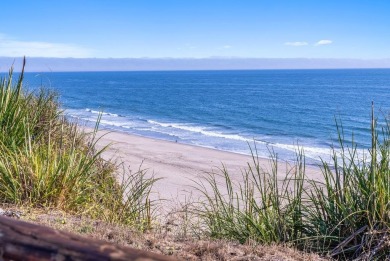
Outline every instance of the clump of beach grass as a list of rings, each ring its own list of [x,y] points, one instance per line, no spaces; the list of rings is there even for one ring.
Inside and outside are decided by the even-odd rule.
[[[306,193],[310,203],[305,212],[307,223],[305,231],[310,248],[336,257],[359,258],[366,260],[388,258],[390,253],[390,125],[387,119],[379,132],[377,128],[377,122],[372,111],[371,137],[372,141],[371,148],[364,151],[363,155],[358,155],[358,146],[352,142],[351,146],[345,145],[342,127],[338,123],[339,143],[340,147],[337,151],[333,149],[333,167],[323,161],[321,166],[324,182],[317,182],[311,181],[312,187]]]
[[[293,241],[301,237],[302,225],[302,206],[304,174],[304,159],[300,153],[297,159],[300,163],[295,167],[288,170],[283,180],[279,180],[278,160],[274,153],[270,161],[272,166],[271,173],[261,168],[258,156],[253,154],[253,160],[241,174],[241,181],[236,183],[231,180],[229,171],[223,166],[220,173],[211,172],[206,174],[203,180],[198,182],[196,187],[203,195],[206,200],[200,203],[201,209],[198,213],[203,219],[209,230],[211,236],[219,238],[226,238],[238,240],[242,243],[252,240],[265,244],[288,242]]]
[[[22,71],[15,82],[12,68],[7,77],[1,79],[0,86],[0,201],[3,203],[60,209],[69,213],[80,214],[110,222],[134,225],[144,228],[150,225],[151,213],[151,206],[149,195],[155,179],[146,176],[145,172],[141,170],[133,173],[126,173],[122,174],[125,178],[119,183],[115,175],[120,166],[102,159],[101,155],[106,148],[96,149],[98,122],[93,133],[86,133],[77,123],[68,121],[61,110],[56,94],[50,91],[42,90],[34,92],[29,92],[23,89],[24,63]]]
[[[390,258],[390,125],[387,119],[379,131],[373,111],[371,128],[372,144],[370,149],[361,149],[364,153],[358,155],[358,146],[354,142],[346,144],[342,125],[336,121],[339,145],[332,149],[332,162],[321,161],[320,167],[322,174],[322,180],[313,180],[305,174],[305,162],[304,151],[298,148],[295,165],[282,174],[278,167],[278,158],[271,152],[271,171],[266,171],[261,168],[255,150],[252,154],[254,159],[242,173],[242,181],[237,184],[230,178],[232,174],[224,167],[219,173],[208,173],[196,186],[205,198],[194,210],[203,221],[211,237],[234,239],[243,242],[254,241],[267,244],[278,243],[285,243],[308,251],[312,251],[338,259],[351,259],[356,258],[366,260]]]

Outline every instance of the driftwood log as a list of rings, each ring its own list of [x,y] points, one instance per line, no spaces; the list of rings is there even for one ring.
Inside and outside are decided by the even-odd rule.
[[[41,260],[54,260],[58,261],[67,260],[137,260],[141,261],[152,260],[170,261],[174,260],[173,258],[153,253],[121,246],[98,240],[90,239],[69,233],[30,223],[25,222],[2,216],[0,216],[0,261],[5,260],[26,260],[30,261]]]

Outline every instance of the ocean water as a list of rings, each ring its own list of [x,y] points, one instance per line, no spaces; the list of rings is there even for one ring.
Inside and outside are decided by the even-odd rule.
[[[362,147],[370,147],[370,120],[371,102],[374,101],[376,114],[382,119],[390,112],[390,69],[351,69],[346,70],[265,70],[243,71],[181,71],[147,72],[75,72],[53,73],[26,73],[26,81],[27,88],[36,89],[42,86],[56,90],[60,95],[60,100],[67,116],[93,126],[99,112],[103,112],[101,127],[143,136],[246,154],[250,154],[249,144],[256,145],[259,156],[267,157],[272,149],[279,159],[294,160],[297,144],[304,149],[308,162],[314,164],[322,158],[326,160],[330,159],[330,146],[338,144],[335,119],[341,119],[343,126],[346,140],[351,141],[353,132],[355,141]]]

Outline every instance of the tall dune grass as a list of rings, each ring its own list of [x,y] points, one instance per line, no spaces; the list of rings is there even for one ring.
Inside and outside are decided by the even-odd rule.
[[[225,168],[221,168],[221,173],[207,173],[203,181],[197,183],[197,188],[207,199],[201,203],[201,210],[197,212],[203,217],[210,232],[211,236],[238,240],[242,243],[251,240],[263,243],[277,243],[294,241],[301,238],[303,222],[302,217],[302,204],[304,188],[304,158],[302,154],[298,154],[296,167],[289,169],[283,179],[279,179],[278,161],[276,156],[272,153],[271,164],[271,172],[266,171],[261,168],[257,154],[252,155],[253,160],[241,174],[240,182],[234,183],[230,177],[231,173]]]
[[[357,155],[358,147],[354,142],[348,147],[344,141],[343,129],[340,123],[336,123],[339,136],[339,148],[334,150],[331,164],[323,161],[321,165],[322,181],[310,179],[305,173],[305,159],[303,150],[298,150],[295,165],[283,174],[278,168],[278,161],[275,155],[271,155],[272,170],[268,172],[261,169],[255,150],[252,154],[254,160],[242,174],[242,182],[235,184],[231,178],[232,173],[223,168],[220,173],[210,173],[205,176],[203,181],[197,183],[198,190],[203,193],[205,199],[195,211],[203,220],[211,236],[238,240],[242,242],[253,240],[263,243],[287,243],[307,250],[342,259],[351,259],[356,258],[366,260],[390,258],[390,125],[388,120],[379,131],[372,112],[372,123],[371,127],[372,147],[365,151],[366,155]]]
[[[0,202],[20,205],[52,207],[73,213],[78,213],[110,222],[116,222],[137,225],[150,221],[150,202],[148,198],[155,179],[147,178],[143,171],[132,173],[125,173],[127,177],[119,184],[114,175],[118,170],[118,166],[101,158],[101,154],[106,148],[100,150],[96,149],[96,127],[94,133],[87,134],[75,123],[70,122],[62,115],[56,95],[50,91],[41,90],[37,92],[28,92],[23,89],[23,70],[16,82],[13,78],[12,68],[8,76],[1,80],[0,85]]]

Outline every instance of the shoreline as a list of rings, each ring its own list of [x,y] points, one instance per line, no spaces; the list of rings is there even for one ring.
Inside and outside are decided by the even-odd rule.
[[[99,148],[111,144],[109,148],[101,155],[106,159],[112,159],[118,163],[123,163],[125,168],[129,167],[130,171],[133,173],[140,169],[145,170],[156,178],[163,178],[155,184],[154,189],[155,193],[153,197],[157,199],[177,200],[183,202],[193,197],[197,198],[201,194],[194,188],[195,180],[199,182],[204,174],[212,172],[217,173],[221,173],[221,168],[224,167],[228,170],[232,180],[240,183],[242,171],[248,168],[248,163],[254,164],[252,156],[246,155],[209,148],[152,138],[110,130],[100,129],[97,135],[98,140],[97,147]],[[306,174],[309,178],[320,179],[321,172],[319,168],[311,165],[306,166]],[[285,177],[286,173],[293,165],[289,162],[278,160],[278,167],[280,171],[280,178]],[[270,159],[258,157],[259,164],[266,172],[271,170]],[[94,130],[85,126],[84,131],[87,133]]]
[[[252,158],[252,154],[237,151],[220,149],[210,146],[198,144],[192,144],[178,141],[174,141],[167,139],[149,136],[144,136],[140,134],[127,132],[122,130],[117,129],[108,127],[99,127],[98,132],[108,132],[106,133],[112,132],[126,135],[155,140],[172,143],[173,144],[179,144],[196,147],[212,150],[219,152],[225,152],[248,157]],[[306,157],[306,166],[317,168],[321,161],[317,159],[317,160],[311,157]],[[257,158],[264,160],[271,160],[271,157],[262,155],[257,155],[255,152],[253,155]],[[290,164],[294,164],[294,160],[278,158],[278,161],[283,162]],[[86,125],[81,128],[85,130],[88,130],[88,132],[92,132],[94,128],[90,126]],[[248,148],[254,148],[253,141],[249,142]],[[318,161],[315,163],[307,163],[307,159],[313,160],[313,162]],[[273,148],[273,143],[265,142],[271,146],[268,147]],[[256,148],[251,151],[256,152]],[[260,140],[253,140],[255,141],[262,141]]]

